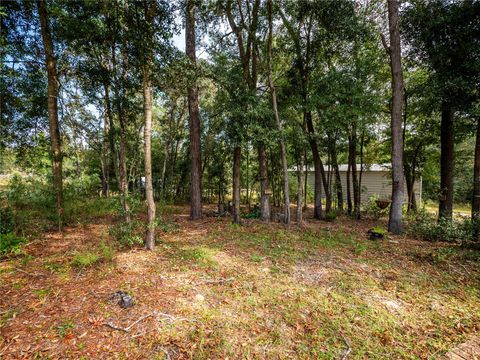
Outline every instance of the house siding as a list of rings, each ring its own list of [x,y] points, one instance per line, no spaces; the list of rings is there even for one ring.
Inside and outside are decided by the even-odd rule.
[[[364,170],[362,175],[361,192],[361,203],[366,203],[370,197],[377,196],[381,198],[390,199],[391,197],[391,180],[389,171],[374,171]],[[422,179],[420,178],[414,183],[414,190],[417,203],[421,200]],[[346,171],[340,171],[340,174],[344,201],[347,201],[347,196]],[[309,172],[307,182],[312,189],[314,186],[314,176],[313,172]],[[404,202],[408,200],[407,190],[405,185],[404,192]],[[351,184],[352,197],[353,199],[353,184]],[[329,173],[327,170],[326,174],[328,178]],[[333,188],[334,181],[332,185]]]

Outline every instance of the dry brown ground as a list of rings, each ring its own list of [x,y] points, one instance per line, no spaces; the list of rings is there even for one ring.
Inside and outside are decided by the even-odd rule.
[[[240,227],[232,225],[228,219],[210,218],[193,222],[187,220],[188,208],[176,207],[164,218],[179,225],[177,230],[159,234],[157,250],[152,253],[139,249],[117,251],[112,262],[104,262],[81,269],[72,266],[72,258],[79,253],[98,250],[99,243],[116,244],[108,234],[108,227],[115,221],[109,218],[100,219],[95,223],[65,229],[64,234],[49,233],[29,243],[21,256],[0,261],[0,359],[42,358],[63,359],[96,358],[142,359],[293,358],[374,358],[383,359],[406,358],[436,358],[480,329],[480,271],[477,253],[441,244],[426,243],[404,237],[395,237],[379,242],[369,241],[364,233],[376,223],[366,220],[356,222],[349,219],[340,219],[333,223],[314,221],[285,228],[279,224],[265,225],[251,219]],[[123,309],[108,298],[117,290],[128,291],[136,301],[134,308]],[[110,328],[107,323],[116,327],[130,327],[128,332]]]

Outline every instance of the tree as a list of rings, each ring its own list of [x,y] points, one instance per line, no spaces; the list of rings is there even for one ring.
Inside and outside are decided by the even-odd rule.
[[[288,164],[287,161],[286,148],[282,132],[283,130],[281,121],[279,115],[277,103],[277,96],[272,74],[272,47],[273,31],[272,8],[273,7],[272,0],[268,0],[267,6],[268,8],[268,29],[267,51],[268,73],[268,79],[272,102],[272,109],[274,114],[276,126],[280,137],[279,142],[281,162],[282,162],[283,180],[284,208],[284,222],[289,225],[290,222],[290,208]]]
[[[224,11],[231,29],[236,38],[243,75],[244,80],[252,100],[256,98],[258,75],[258,51],[257,30],[259,19],[260,0],[255,0],[251,7],[247,1],[245,8],[242,6],[242,2],[238,1],[236,9],[232,8],[232,1],[230,0],[225,3]],[[270,221],[270,204],[269,200],[270,196],[269,187],[266,151],[264,141],[260,139],[257,145],[259,164],[260,190],[260,210],[262,220],[266,222]],[[240,165],[240,161],[235,161],[235,156],[241,156],[241,150],[234,149],[234,164]],[[236,21],[234,10],[238,13],[239,22]],[[235,198],[235,192],[239,194],[239,190],[234,188],[234,200]],[[234,174],[239,174],[239,171],[234,170]],[[252,103],[246,105],[249,107],[253,105]],[[247,12],[246,17],[243,11]]]
[[[144,119],[144,141],[145,189],[147,204],[147,231],[145,241],[145,247],[149,250],[153,250],[155,246],[155,215],[156,209],[154,199],[152,179],[151,148],[152,111],[152,100],[150,74],[150,69],[152,57],[149,44],[151,43],[150,34],[151,27],[153,24],[153,18],[155,14],[155,0],[149,5],[149,0],[145,0],[145,17],[147,28],[147,35],[149,38],[145,41],[147,46],[144,49],[143,81]]]
[[[411,57],[418,62],[426,66],[430,71],[430,88],[437,98],[436,108],[441,112],[440,139],[441,145],[440,172],[439,219],[452,219],[454,193],[454,158],[455,128],[454,123],[455,113],[468,108],[478,97],[478,87],[480,75],[479,63],[477,56],[479,51],[478,34],[480,30],[480,20],[478,16],[480,9],[480,3],[472,0],[457,2],[452,2],[444,0],[437,0],[429,2],[416,2],[408,5],[404,11],[402,21],[404,33],[411,47]]]
[[[392,144],[392,150],[391,154],[392,168],[392,202],[390,207],[389,222],[388,227],[389,231],[395,234],[399,234],[403,232],[402,211],[404,192],[403,152],[402,112],[404,91],[401,58],[400,29],[399,31],[399,5],[398,0],[388,0],[388,11],[390,42],[390,46],[386,46],[386,42],[382,34],[382,40],[390,58],[390,64],[392,76],[391,128]]]
[[[201,178],[201,147],[200,136],[201,132],[198,99],[198,87],[194,81],[188,88],[188,102],[190,126],[190,145],[191,167],[191,207],[190,216],[193,221],[202,217],[202,201]],[[186,53],[194,67],[196,60],[195,19],[195,0],[187,0],[186,9]]]
[[[63,202],[62,156],[60,133],[58,117],[58,106],[57,102],[58,94],[57,73],[56,64],[47,8],[45,0],[37,0],[37,8],[39,16],[44,50],[45,54],[45,61],[48,78],[48,113],[50,136],[53,167],[52,168],[56,198],[56,206],[59,230],[61,231],[64,213]]]

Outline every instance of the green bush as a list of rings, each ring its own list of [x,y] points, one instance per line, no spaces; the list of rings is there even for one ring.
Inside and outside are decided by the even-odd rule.
[[[74,256],[71,262],[71,266],[78,268],[84,268],[92,266],[101,262],[110,262],[114,259],[115,251],[110,245],[103,241],[95,249],[77,253]]]
[[[363,207],[363,211],[367,217],[371,217],[375,219],[379,219],[385,217],[387,217],[389,213],[389,206],[385,209],[381,209],[377,204],[377,200],[380,200],[379,196],[375,195],[369,198],[367,202]]]
[[[424,210],[420,210],[413,218],[409,220],[409,233],[414,237],[429,241],[440,241],[460,243],[466,243],[474,241],[474,233],[480,231],[480,222],[464,217],[450,220],[446,219],[441,219],[437,221],[436,217]]]
[[[330,211],[325,214],[325,220],[333,222],[337,217],[337,212],[335,211]]]
[[[12,233],[8,233],[4,234],[0,234],[0,256],[4,256],[12,253],[15,254],[19,253],[21,249],[21,245],[25,243],[26,239],[22,237],[19,237]]]
[[[15,230],[15,215],[13,211],[10,206],[9,208],[8,206],[2,207],[0,205],[0,234],[4,234],[12,232]]]
[[[72,267],[83,268],[88,267],[93,265],[97,263],[101,260],[101,256],[100,255],[96,253],[91,251],[89,251],[85,252],[77,253],[73,258],[71,262]]]
[[[122,222],[118,224],[114,225],[109,228],[109,234],[113,237],[119,242],[121,246],[129,248],[143,244],[143,240],[144,226],[141,222],[133,219],[130,223]]]

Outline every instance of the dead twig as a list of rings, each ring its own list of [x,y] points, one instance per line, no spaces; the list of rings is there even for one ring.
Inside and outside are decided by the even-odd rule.
[[[232,277],[228,278],[223,278],[216,280],[206,280],[195,283],[196,286],[203,284],[223,284],[229,282],[231,282],[235,280],[235,277]]]
[[[17,271],[25,274],[30,276],[37,277],[41,277],[45,276],[44,274],[36,273],[31,273],[19,268],[15,267],[13,269]]]
[[[352,351],[349,341],[342,335],[343,340],[347,347],[347,348],[344,352],[341,358],[341,360],[346,360],[348,356]]]
[[[124,328],[122,327],[120,327],[110,323],[104,322],[103,325],[111,328],[112,329],[125,332],[129,332],[131,328],[140,322],[148,318],[155,316],[155,313],[151,313],[141,317],[128,326]]]

